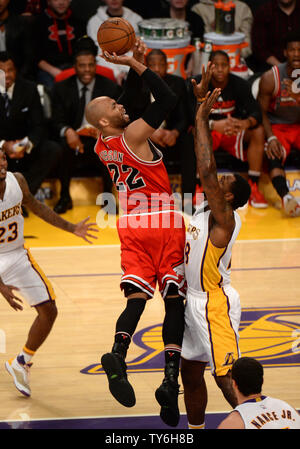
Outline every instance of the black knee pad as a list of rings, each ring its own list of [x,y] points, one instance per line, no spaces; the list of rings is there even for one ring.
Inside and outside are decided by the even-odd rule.
[[[131,336],[134,334],[136,328],[140,318],[144,310],[147,301],[143,298],[134,298],[127,300],[127,304],[125,309],[120,316],[117,321],[116,326],[116,333],[124,332]]]
[[[126,298],[130,295],[134,293],[140,293],[144,291],[140,288],[128,282],[124,282],[122,286],[124,291],[124,294]]]
[[[273,159],[269,159],[268,164],[269,162],[269,171],[273,171],[272,170],[277,168],[279,169],[283,169],[283,167],[282,160],[277,158]]]

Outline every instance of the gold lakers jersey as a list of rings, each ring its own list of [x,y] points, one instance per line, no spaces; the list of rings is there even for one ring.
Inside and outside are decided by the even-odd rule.
[[[209,237],[209,219],[211,211],[205,209],[208,204],[205,200],[199,209],[195,213],[192,218],[188,227],[186,235],[185,256],[185,275],[189,292],[209,292],[230,284],[231,261],[232,247],[237,237],[241,227],[241,221],[238,213],[234,211],[235,227],[231,238],[227,246],[223,248],[219,248],[214,246]]]
[[[13,173],[7,171],[6,180],[6,186],[3,199],[0,203],[0,253],[12,251],[23,246],[24,242],[23,232],[24,226],[24,220],[21,209],[23,197],[23,194],[18,182]]]

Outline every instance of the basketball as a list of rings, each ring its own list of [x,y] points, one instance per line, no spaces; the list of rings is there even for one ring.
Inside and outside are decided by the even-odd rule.
[[[134,29],[129,22],[122,18],[117,17],[115,18],[110,18],[103,22],[99,28],[97,35],[97,39],[100,47],[102,51],[106,51],[110,53],[114,53],[114,52],[118,55],[122,55],[129,51],[133,47],[136,38]]]

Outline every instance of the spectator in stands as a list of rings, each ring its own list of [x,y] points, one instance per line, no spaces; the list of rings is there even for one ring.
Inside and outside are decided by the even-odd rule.
[[[213,141],[213,151],[221,148],[238,159],[248,162],[248,172],[249,182],[251,189],[251,195],[249,201],[250,205],[257,208],[263,208],[267,207],[267,203],[263,195],[258,188],[258,184],[261,172],[264,152],[264,134],[261,111],[258,103],[253,97],[249,83],[245,80],[231,73],[230,72],[230,65],[229,56],[224,51],[217,51],[211,54],[211,60],[215,67],[213,73],[209,90],[212,91],[216,88],[222,88],[221,94],[212,111],[209,122]],[[188,89],[192,114],[191,117],[194,117],[196,105],[196,101],[193,93],[193,89],[192,81],[188,80]],[[201,75],[197,75],[195,79],[198,84],[201,79]]]
[[[248,44],[248,47],[242,49],[241,54],[244,58],[248,57],[251,53],[251,30],[253,19],[252,13],[250,9],[247,4],[243,2],[238,0],[224,0],[223,3],[229,3],[227,2],[232,1],[236,4],[235,13],[235,31],[241,32],[245,34],[245,40]],[[205,27],[205,33],[215,31],[215,10],[214,3],[218,0],[201,0],[192,7],[192,12],[193,11],[200,15],[204,21]]]
[[[20,74],[26,78],[34,79],[35,74],[33,52],[33,46],[27,21],[25,17],[16,14],[10,11],[10,0],[0,0],[0,51],[8,51],[13,57]]]
[[[98,45],[97,38],[97,33],[100,26],[104,21],[111,17],[122,17],[131,23],[136,32],[138,32],[138,24],[143,18],[137,14],[133,11],[128,8],[123,6],[123,0],[104,0],[105,6],[100,6],[98,9],[96,14],[90,18],[87,24],[87,33],[94,41],[96,45]],[[100,65],[104,65],[110,67],[114,71],[116,80],[120,86],[126,77],[129,69],[127,66],[119,65],[117,66],[106,61],[99,56],[98,55],[97,61]],[[100,55],[100,49],[99,52]]]
[[[189,29],[191,34],[192,44],[194,38],[200,38],[201,41],[203,41],[204,27],[204,23],[200,15],[191,10],[191,6],[189,0],[169,0],[165,6],[166,7],[161,8],[160,17],[165,18],[169,18],[183,20],[189,23]],[[191,76],[194,71],[194,64],[195,62],[193,54],[188,54],[185,64],[186,75],[187,77]]]
[[[247,4],[250,8],[253,14],[254,14],[257,9],[258,8],[268,1],[270,0],[258,0],[260,1],[254,0],[240,0]]]
[[[37,62],[39,69],[37,79],[39,83],[43,84],[51,89],[54,83],[54,78],[64,69],[71,67],[73,63],[73,51],[76,40],[85,34],[86,28],[84,23],[74,19],[70,5],[72,0],[48,0],[48,7],[40,14],[36,16],[34,33],[37,50]]]
[[[255,62],[254,71],[259,72],[263,72],[271,68],[271,66],[280,64],[285,61],[284,51],[285,41],[288,32],[299,30],[300,18],[300,0],[270,0],[255,11],[252,32],[253,57]]]
[[[133,0],[124,0],[124,6],[129,8],[145,19],[154,18],[159,18],[161,13],[162,8],[167,6],[168,0],[153,0],[149,1]]]
[[[98,156],[94,153],[94,147],[98,136],[96,130],[87,123],[84,113],[85,105],[92,99],[99,96],[108,96],[112,98],[117,98],[122,90],[116,83],[103,76],[96,74],[96,57],[98,49],[91,38],[85,36],[79,40],[74,50],[74,62],[75,74],[62,82],[55,83],[52,94],[52,120],[55,134],[61,141],[64,149],[63,160],[59,174],[61,185],[61,192],[60,199],[54,209],[58,214],[63,213],[72,208],[72,202],[69,190],[71,177],[77,165],[81,172],[87,171],[95,176],[101,173],[102,164],[99,164]],[[111,178],[103,165],[102,175],[104,182],[104,191],[110,192],[112,187]]]
[[[272,67],[269,71],[265,72],[261,78],[259,87],[258,100],[261,106],[263,113],[263,123],[267,140],[266,145],[266,153],[269,163],[270,176],[274,187],[282,200],[283,208],[285,212],[288,216],[300,216],[300,205],[296,200],[289,192],[284,169],[284,163],[292,148],[300,150],[300,79],[299,74],[300,70],[300,31],[288,33],[284,53],[287,62]],[[298,82],[296,78],[298,75]]]
[[[198,14],[191,10],[191,8],[189,0],[169,0],[166,6],[162,8],[160,13],[160,17],[170,17],[170,18],[183,20],[189,23],[191,34],[191,38],[193,39],[197,37],[203,40],[204,27],[204,23],[202,17]]]
[[[167,56],[162,50],[154,49],[149,52],[146,57],[146,64],[149,68],[160,76],[176,94],[178,99],[175,107],[167,117],[159,129],[154,132],[151,139],[162,152],[164,158],[164,162],[169,173],[181,173],[182,177],[182,195],[186,202],[186,208],[188,208],[188,201],[192,207],[192,195],[195,189],[196,164],[194,156],[193,136],[188,131],[188,112],[187,93],[185,80],[179,76],[167,73]],[[139,99],[141,106],[141,110],[145,110],[152,100],[150,91],[144,86],[143,93]]]
[[[0,52],[0,69],[4,71],[6,76],[6,91],[0,95],[0,147],[5,151],[8,162],[8,170],[21,172],[26,179],[32,194],[36,193],[41,184],[56,166],[61,157],[61,148],[56,142],[47,140],[45,130],[43,112],[39,94],[36,85],[32,82],[21,77],[17,72],[16,65],[12,56],[5,52]]]
[[[34,16],[41,13],[47,6],[47,0],[18,0],[17,2],[15,1],[12,2],[11,7],[12,11],[17,14],[30,15]]]

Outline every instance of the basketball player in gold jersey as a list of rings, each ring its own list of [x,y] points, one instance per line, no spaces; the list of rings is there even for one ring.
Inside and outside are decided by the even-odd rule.
[[[248,200],[251,192],[247,181],[238,174],[223,176],[218,182],[216,164],[212,149],[212,140],[209,128],[208,117],[222,89],[215,89],[211,95],[207,90],[213,67],[210,63],[207,70],[203,69],[202,80],[198,85],[193,80],[193,87],[198,105],[195,126],[195,149],[198,171],[205,195],[205,199],[192,218],[186,234],[185,259],[185,269],[187,285],[187,299],[185,311],[185,327],[182,350],[182,360],[181,371],[184,390],[184,395],[189,427],[196,429],[204,428],[204,420],[207,401],[207,393],[204,375],[206,364],[210,363],[212,373],[225,398],[233,408],[238,404],[232,387],[230,373],[233,361],[239,357],[238,332],[241,311],[239,295],[230,284],[231,251],[240,229],[241,221],[235,209],[244,205]]]
[[[71,223],[62,218],[46,205],[36,200],[30,192],[26,181],[21,173],[7,172],[7,162],[5,152],[0,148],[0,293],[14,310],[23,310],[22,301],[17,294],[20,293],[30,306],[36,309],[37,315],[29,331],[25,345],[18,355],[5,363],[6,368],[13,378],[16,388],[25,396],[31,396],[29,381],[29,371],[32,357],[47,337],[55,321],[57,314],[57,310],[55,302],[55,294],[50,283],[30,254],[29,250],[24,248],[24,221],[21,208],[22,204],[27,207],[36,215],[53,226],[72,233],[91,243],[90,238],[97,238],[89,232],[99,231],[92,226],[97,223],[87,223],[88,218],[76,224]]]

